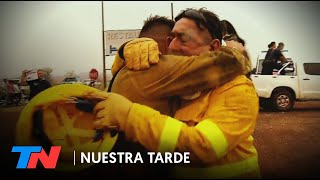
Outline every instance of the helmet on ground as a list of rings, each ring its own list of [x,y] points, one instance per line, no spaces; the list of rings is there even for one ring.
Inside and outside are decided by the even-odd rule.
[[[94,130],[93,123],[95,118],[92,112],[96,102],[85,98],[90,92],[100,91],[96,89],[85,85],[77,84],[64,84],[62,85],[54,86],[41,92],[30,101],[25,107],[21,113],[16,126],[16,137],[15,141],[16,145],[35,145],[42,146],[45,150],[50,148],[52,146],[61,146],[61,149],[56,168],[59,171],[77,171],[82,170],[92,165],[93,164],[84,164],[80,163],[80,152],[110,152],[112,149],[117,139],[118,135],[113,135],[112,131],[104,130]],[[76,162],[74,166],[74,150]]]

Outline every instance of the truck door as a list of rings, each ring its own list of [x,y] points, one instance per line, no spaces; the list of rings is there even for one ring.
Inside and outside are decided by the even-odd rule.
[[[303,63],[301,68],[300,66],[300,69],[301,71],[299,75],[300,77],[300,88],[301,86],[300,94],[302,99],[315,99],[320,100],[320,62],[313,62],[311,63]]]

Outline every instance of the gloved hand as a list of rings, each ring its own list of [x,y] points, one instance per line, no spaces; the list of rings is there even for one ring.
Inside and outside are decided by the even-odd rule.
[[[236,51],[234,51],[234,54],[237,58],[238,59],[242,61],[243,67],[243,74],[246,75],[252,70],[252,65],[247,52],[244,46],[240,43],[236,41],[232,40],[230,41],[226,41],[226,46],[229,47],[236,49]],[[241,53],[241,55],[240,56],[238,52],[237,54],[237,51]]]
[[[93,112],[96,116],[96,120],[94,123],[94,125],[96,129],[112,127],[112,129],[116,129],[121,131],[125,130],[124,129],[128,114],[133,103],[125,97],[115,93],[108,93],[104,91],[100,91],[98,92],[94,92],[87,95],[85,95],[85,97],[92,100],[96,100],[100,101],[95,106]]]
[[[226,45],[226,46],[230,47],[235,48],[241,51],[241,52],[245,51],[245,50],[244,46],[240,43],[236,41],[232,40],[230,41],[225,41]]]
[[[137,38],[127,43],[124,48],[124,55],[127,69],[128,68],[135,71],[139,70],[142,70],[149,69],[151,64],[158,64],[160,52],[158,48],[158,43],[152,39],[148,38]]]

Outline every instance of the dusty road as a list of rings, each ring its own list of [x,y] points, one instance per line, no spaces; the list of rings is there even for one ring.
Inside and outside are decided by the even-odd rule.
[[[320,131],[320,102],[299,102],[294,105],[294,110],[290,112],[270,112],[260,111],[260,115],[254,135],[256,147],[259,153],[259,157],[261,169],[261,173],[264,178],[309,178],[320,177]]]
[[[294,111],[284,113],[280,112],[269,112],[261,110],[254,135],[256,147],[259,153],[259,157],[261,172],[263,178],[311,178],[320,177],[320,107],[320,102],[300,102],[295,105]],[[0,127],[1,154],[0,158],[0,162],[8,162],[0,164],[5,164],[5,169],[11,170],[15,168],[17,162],[16,157],[12,155],[11,150],[14,138],[14,134],[15,124],[23,107],[17,107],[13,108],[0,108],[0,118],[2,123]]]

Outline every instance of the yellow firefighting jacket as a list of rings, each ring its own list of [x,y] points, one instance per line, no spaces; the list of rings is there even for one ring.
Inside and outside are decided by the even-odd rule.
[[[259,108],[258,103],[258,98],[252,82],[243,75],[240,75],[233,80],[214,90],[207,90],[202,92],[200,97],[191,101],[184,103],[181,109],[177,111],[175,118],[160,114],[159,112],[143,105],[137,104],[133,104],[128,115],[125,126],[122,130],[126,135],[129,140],[140,143],[149,150],[153,151],[170,152],[176,151],[185,152],[190,152],[190,156],[191,166],[181,166],[174,168],[172,175],[177,177],[198,178],[222,178],[245,177],[252,177],[256,178],[260,176],[257,153],[253,143],[252,135],[257,121]]]
[[[242,54],[235,49],[228,47],[222,47],[218,50],[204,53],[199,56],[192,56],[192,57],[168,55],[160,56],[159,63],[143,71],[132,71],[125,67],[119,72],[114,81],[111,91],[120,94],[137,103],[146,105],[160,111],[163,114],[168,114],[175,115],[171,112],[172,108],[172,101],[174,100],[174,96],[178,96],[190,94],[201,91],[205,89],[217,87],[233,79],[238,75],[246,73],[245,63],[246,61]]]

